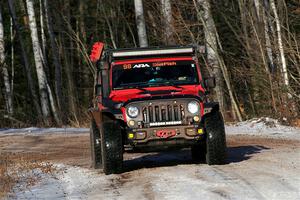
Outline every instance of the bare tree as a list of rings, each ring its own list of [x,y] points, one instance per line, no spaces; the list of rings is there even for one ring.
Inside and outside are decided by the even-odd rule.
[[[16,31],[16,33],[21,51],[22,56],[27,78],[29,88],[33,102],[34,106],[36,110],[38,119],[41,119],[42,117],[41,108],[38,99],[34,84],[34,82],[31,73],[31,67],[29,64],[27,53],[26,54],[24,42],[20,32],[20,27],[17,20],[16,15],[14,4],[14,1],[12,0],[8,0],[9,8],[10,13],[12,21],[14,28]]]
[[[5,51],[4,34],[4,30],[2,14],[2,9],[0,5],[0,66],[2,69],[3,76],[5,89],[5,94],[6,106],[8,114],[11,115],[13,114],[13,105],[12,96],[12,92],[11,88],[9,75],[6,62],[5,61]]]
[[[220,103],[221,110],[224,114],[225,108],[224,87],[223,76],[225,81],[229,94],[231,102],[235,112],[239,121],[242,121],[242,117],[237,103],[234,96],[232,87],[227,68],[222,57],[219,55],[218,50],[220,47],[222,51],[221,43],[218,39],[218,34],[211,12],[211,8],[209,0],[197,0],[199,5],[201,6],[202,13],[198,7],[196,1],[194,0],[195,6],[198,11],[199,18],[200,18],[203,24],[204,28],[205,37],[207,50],[207,58],[209,66],[212,68],[212,74],[216,79],[216,87],[215,89],[219,103]]]
[[[10,16],[10,34],[11,50],[11,92],[13,97],[14,91],[14,85],[15,69],[15,50],[14,46],[15,36],[15,31],[14,31],[12,18]]]
[[[68,101],[67,105],[65,109],[69,111],[69,115],[67,116],[70,121],[75,121],[77,125],[78,123],[79,125],[78,118],[78,107],[77,100],[78,102],[77,95],[76,85],[74,82],[74,78],[73,73],[74,75],[73,65],[74,67],[73,60],[73,52],[68,50],[74,48],[73,38],[69,37],[64,37],[63,32],[60,32],[59,37],[59,51],[62,56],[62,63],[64,64],[63,71],[64,71],[66,76],[67,96]],[[65,23],[58,21],[58,25],[59,29],[63,29],[65,25],[66,26],[67,26],[69,30],[71,25],[70,0],[64,0],[65,10],[64,8],[65,19]],[[59,20],[60,16],[58,13],[53,13],[54,20],[56,21]]]
[[[101,6],[101,10],[104,17],[104,18],[109,30],[110,37],[112,44],[115,49],[117,48],[116,41],[114,35],[113,29],[110,21],[109,20],[108,15],[106,11],[103,6]],[[103,4],[102,0],[101,3]]]
[[[46,75],[45,71],[43,67],[43,56],[38,36],[37,26],[36,21],[34,9],[33,2],[32,0],[26,0],[28,16],[29,18],[29,25],[30,29],[33,48],[34,57],[37,75],[38,80],[38,84],[40,92],[40,99],[42,107],[42,113],[45,120],[47,122],[51,115],[50,110],[50,106],[51,106],[54,117],[57,123],[60,124],[60,121],[54,101],[53,95],[50,87],[48,84]],[[49,106],[49,102],[50,100],[50,104]]]
[[[63,102],[62,85],[62,68],[61,63],[59,58],[58,49],[56,42],[56,38],[54,34],[52,18],[51,13],[50,15],[48,0],[44,0],[44,4],[46,20],[47,28],[50,41],[51,48],[52,52],[53,63],[55,67],[55,91],[57,99],[58,107],[61,112],[64,108]]]
[[[173,21],[172,12],[172,8],[170,0],[161,0],[161,4],[163,20],[164,34],[164,38],[165,42],[167,45],[171,45],[174,44],[174,35],[173,37],[174,32]]]
[[[43,7],[42,0],[39,0],[39,4],[40,8],[39,6],[40,22],[41,35],[42,45],[42,50],[44,57],[46,54],[46,50],[47,44],[46,46],[47,41],[46,40],[44,21],[44,16]]]
[[[147,47],[148,45],[147,35],[145,21],[144,17],[143,4],[142,0],[134,0],[135,9],[135,13],[137,28],[138,32],[139,42],[140,47]]]
[[[282,67],[282,74],[284,82],[284,84],[288,90],[290,87],[288,74],[286,61],[284,49],[282,40],[282,36],[281,25],[277,10],[274,0],[270,0],[270,6],[273,12],[274,16],[274,18],[276,25],[277,38],[278,46],[280,54],[281,63]],[[288,97],[291,98],[291,96],[288,92]]]
[[[275,68],[274,60],[273,55],[273,51],[270,36],[270,27],[268,17],[267,17],[269,12],[267,10],[267,5],[264,5],[264,10],[263,8],[262,16],[264,27],[265,42],[267,54],[270,65],[272,70]],[[260,3],[256,3],[259,5],[256,7],[259,7]]]

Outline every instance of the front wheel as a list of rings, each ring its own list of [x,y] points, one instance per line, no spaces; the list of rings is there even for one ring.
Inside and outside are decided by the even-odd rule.
[[[206,161],[208,165],[218,165],[225,164],[226,156],[226,140],[224,123],[223,118],[220,112],[218,111],[214,111],[216,112],[209,113],[205,119],[206,141]]]
[[[102,123],[101,131],[102,152],[103,170],[106,175],[113,174],[121,173],[122,171],[123,159],[123,150],[122,137],[121,130],[119,124],[115,121],[108,121]]]

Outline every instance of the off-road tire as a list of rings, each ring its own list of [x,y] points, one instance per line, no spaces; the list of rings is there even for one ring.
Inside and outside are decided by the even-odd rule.
[[[191,148],[191,152],[192,160],[197,163],[201,163],[206,161],[206,142],[199,142],[199,143],[192,146]]]
[[[209,165],[218,165],[225,164],[226,156],[226,140],[224,123],[223,118],[220,112],[218,111],[212,111],[214,112],[210,113],[206,116],[204,124],[205,124],[206,138],[206,163]]]
[[[106,175],[113,174],[117,174],[122,172],[123,158],[123,153],[122,136],[120,126],[116,121],[108,121],[102,123],[101,132],[100,130],[102,141],[101,139],[102,145],[102,155],[103,167],[103,171]]]
[[[92,167],[96,169],[102,168],[102,161],[101,148],[101,144],[100,133],[95,121],[93,120],[92,119],[90,126],[90,135],[91,151],[91,155]]]

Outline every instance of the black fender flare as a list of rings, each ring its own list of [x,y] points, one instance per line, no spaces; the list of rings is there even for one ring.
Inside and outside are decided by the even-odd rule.
[[[220,107],[218,102],[208,102],[204,103],[204,113],[202,119],[206,119],[204,118],[210,114],[210,113],[217,112],[220,110]]]

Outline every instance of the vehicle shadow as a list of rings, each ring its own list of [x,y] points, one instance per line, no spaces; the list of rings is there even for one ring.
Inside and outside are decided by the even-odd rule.
[[[149,168],[164,167],[180,165],[191,164],[195,164],[191,157],[190,149],[183,149],[181,150],[174,150],[152,153],[144,154],[140,155],[138,154],[129,159],[124,161],[124,172],[132,171],[144,168]],[[236,163],[244,161],[252,158],[256,154],[261,153],[262,151],[270,149],[266,147],[258,145],[248,145],[244,146],[227,147],[227,164],[232,163]]]
[[[269,150],[270,148],[259,145],[249,145],[245,146],[227,147],[227,163],[235,163],[244,161],[249,159],[255,155],[256,154],[260,153],[265,150]]]

